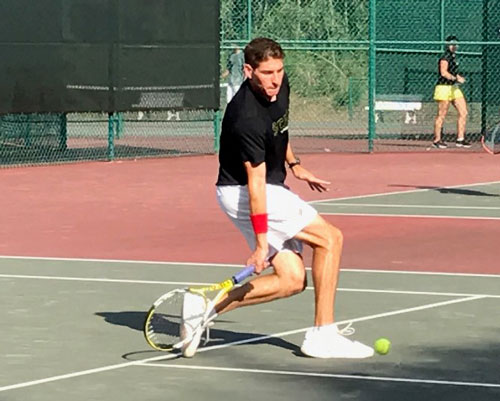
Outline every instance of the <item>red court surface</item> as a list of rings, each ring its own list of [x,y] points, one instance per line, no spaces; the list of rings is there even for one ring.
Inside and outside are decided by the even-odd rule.
[[[0,202],[0,254],[26,256],[220,263],[244,263],[249,252],[243,240],[217,206],[214,188],[217,171],[217,156],[201,156],[116,162],[97,162],[0,170],[0,184],[2,191]],[[328,220],[343,229],[345,240],[342,267],[347,268],[483,273],[500,273],[495,253],[500,233],[500,220],[431,219],[423,218],[388,217],[328,216]],[[322,194],[311,192],[305,183],[289,178],[287,183],[307,201],[419,189],[423,187],[467,185],[484,182],[500,181],[500,158],[480,153],[431,151],[423,153],[370,154],[319,154],[301,155],[303,165],[320,177],[331,181],[330,191]],[[306,252],[306,264],[311,262]]]

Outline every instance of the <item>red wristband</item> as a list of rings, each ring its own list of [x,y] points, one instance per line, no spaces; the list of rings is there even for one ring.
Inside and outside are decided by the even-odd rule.
[[[266,233],[267,233],[268,229],[268,217],[267,213],[263,214],[258,214],[250,215],[250,217],[255,234]]]

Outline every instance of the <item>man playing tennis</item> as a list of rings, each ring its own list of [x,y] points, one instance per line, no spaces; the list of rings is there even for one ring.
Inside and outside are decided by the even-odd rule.
[[[305,355],[321,358],[365,358],[373,355],[373,349],[359,342],[350,340],[343,336],[334,322],[334,306],[343,238],[341,232],[321,217],[316,210],[285,187],[286,165],[297,179],[306,181],[312,190],[324,191],[329,183],[316,177],[302,166],[290,147],[288,131],[289,87],[283,64],[284,54],[279,44],[268,38],[258,38],[251,41],[244,50],[245,61],[244,68],[246,79],[239,91],[229,104],[223,119],[219,159],[220,165],[217,183],[217,199],[222,209],[242,233],[253,251],[247,261],[247,265],[255,265],[257,276],[270,264],[273,268],[273,273],[256,277],[244,285],[232,290],[215,307],[212,317],[239,307],[266,302],[300,293],[306,286],[306,275],[304,263],[301,255],[303,242],[313,248],[312,274],[315,290],[315,307],[314,326],[307,331],[301,349]],[[196,319],[204,313],[204,304],[193,294],[185,299],[183,307],[183,329],[185,338],[194,327],[195,335],[183,348],[184,356],[193,356],[199,344],[203,325],[197,325]]]

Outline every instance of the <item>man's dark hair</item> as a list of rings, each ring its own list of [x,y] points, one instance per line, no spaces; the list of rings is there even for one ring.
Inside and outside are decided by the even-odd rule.
[[[454,42],[458,42],[458,37],[454,35],[450,35],[445,39],[447,43]]]
[[[271,39],[262,37],[254,39],[246,46],[244,50],[245,62],[254,68],[258,67],[260,63],[270,58],[280,59],[284,59],[285,55],[280,45],[275,41]]]

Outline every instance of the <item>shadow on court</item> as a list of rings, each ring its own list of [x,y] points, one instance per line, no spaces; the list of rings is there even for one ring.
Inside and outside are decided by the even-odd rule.
[[[146,312],[132,311],[123,311],[121,312],[97,312],[96,315],[104,318],[105,322],[115,325],[127,327],[142,332],[146,316]],[[246,341],[259,338],[265,336],[265,334],[254,333],[238,332],[214,328],[210,328],[210,340],[207,345],[208,346],[239,341]],[[265,344],[289,350],[301,356],[300,347],[281,338],[276,337],[252,341],[247,344],[260,345]],[[219,323],[230,323],[229,321],[215,320]]]
[[[500,197],[500,194],[494,194],[481,191],[462,188],[451,188],[431,186],[419,186],[411,185],[395,184],[391,184],[390,187],[410,188],[419,189],[424,189],[433,190],[443,194],[451,194],[473,196],[498,197]]]

